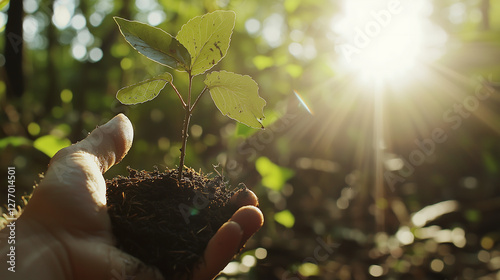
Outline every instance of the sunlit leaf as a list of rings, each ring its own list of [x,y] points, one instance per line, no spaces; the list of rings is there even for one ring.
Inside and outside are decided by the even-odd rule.
[[[0,11],[4,9],[9,3],[11,1],[7,0],[1,0],[0,3]]]
[[[285,0],[284,3],[285,10],[289,13],[293,13],[300,5],[301,4],[301,0]]]
[[[60,138],[53,135],[46,135],[36,139],[33,143],[33,146],[40,151],[46,154],[47,156],[52,157],[61,149],[71,145],[71,143],[69,139],[65,138]]]
[[[209,89],[212,98],[215,104],[221,113],[235,120],[254,128],[263,128],[261,121],[264,117],[263,111],[266,101],[259,96],[257,83],[249,76],[245,76],[225,71],[209,73],[205,79],[205,83]]]
[[[285,124],[289,122],[289,120],[285,118],[282,119],[283,115],[274,110],[269,110],[271,111],[266,112],[266,115],[264,121],[263,119],[263,124],[267,127],[272,125],[276,125],[278,129],[281,129]],[[259,133],[259,130],[252,129],[252,128],[248,126],[241,123],[237,123],[235,132],[236,136],[240,137],[247,138],[257,133]],[[279,123],[275,123],[279,120],[280,120],[281,118],[281,122]]]
[[[191,74],[194,76],[203,73],[211,68],[221,60],[225,56],[229,46],[230,40],[235,23],[235,13],[231,11],[224,11],[220,10],[193,18],[184,25],[183,25],[176,38],[188,50],[191,57]]]
[[[22,146],[23,145],[27,145],[31,144],[31,141],[28,139],[24,137],[20,136],[11,136],[4,138],[0,139],[0,149],[3,149],[10,145],[14,147]]]
[[[191,62],[189,53],[185,47],[171,35],[161,29],[136,21],[131,21],[117,17],[114,18],[119,27],[122,34],[130,45],[140,53],[152,60],[166,66],[179,70],[189,70]]]
[[[287,168],[281,167],[275,164],[270,160],[266,157],[261,157],[256,160],[255,166],[257,170],[262,177],[262,184],[266,187],[276,191],[280,191],[283,187],[287,180],[291,178],[294,174],[293,170]]]
[[[258,70],[262,70],[270,67],[274,65],[275,63],[274,58],[269,56],[259,55],[257,56],[255,56],[252,61],[255,66],[256,66]]]
[[[292,228],[295,222],[295,218],[293,214],[288,210],[284,210],[280,212],[274,214],[274,217],[275,221],[288,228]]]
[[[304,262],[299,266],[298,271],[302,276],[308,277],[320,275],[320,270],[317,264],[312,263],[308,262]]]
[[[258,130],[253,129],[250,127],[241,123],[237,123],[236,128],[236,135],[242,137],[247,138],[254,134]]]
[[[123,104],[129,105],[134,104],[142,103],[154,99],[167,84],[168,82],[172,82],[174,77],[169,73],[165,73],[160,75],[123,88],[117,92],[117,99]]]
[[[303,70],[302,66],[295,64],[289,64],[285,67],[285,71],[292,77],[294,78],[298,78],[303,75]]]

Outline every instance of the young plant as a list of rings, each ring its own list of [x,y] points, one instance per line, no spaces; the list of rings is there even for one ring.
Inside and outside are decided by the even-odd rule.
[[[189,124],[193,111],[203,94],[208,90],[216,106],[222,114],[253,128],[263,128],[261,121],[264,117],[263,108],[267,102],[258,95],[258,85],[250,76],[237,74],[225,71],[213,71],[207,74],[204,82],[205,86],[195,99],[192,93],[193,77],[204,74],[214,66],[226,55],[235,23],[235,13],[231,11],[223,11],[219,10],[202,16],[195,17],[182,26],[176,37],[160,29],[146,24],[117,17],[114,18],[119,27],[121,33],[129,44],[140,53],[155,62],[173,69],[186,72],[188,77],[188,84],[187,93],[181,94],[174,84],[172,75],[168,72],[121,89],[117,93],[117,99],[122,103],[128,105],[142,103],[154,99],[164,88],[168,83],[172,87],[179,99],[185,111],[184,122],[182,132],[182,144],[178,174],[178,180],[182,178]]]

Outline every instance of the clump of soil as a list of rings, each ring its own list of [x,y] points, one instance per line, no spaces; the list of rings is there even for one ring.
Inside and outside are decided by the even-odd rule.
[[[236,191],[229,188],[221,175],[210,178],[189,168],[184,169],[182,179],[178,181],[178,171],[167,169],[164,173],[157,170],[151,172],[134,170],[129,168],[129,177],[120,176],[107,181],[107,203],[114,234],[117,240],[117,246],[126,252],[140,259],[147,264],[156,266],[162,273],[165,279],[171,279],[177,276],[186,275],[190,276],[194,265],[200,261],[207,243],[220,227],[224,223],[233,215],[237,208],[230,203],[230,199]]]

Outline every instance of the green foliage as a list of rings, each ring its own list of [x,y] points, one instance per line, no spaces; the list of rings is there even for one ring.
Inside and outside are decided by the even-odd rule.
[[[339,28],[331,20],[338,17],[343,2],[319,0],[245,1],[195,1],[173,0],[152,1],[148,7],[117,1],[77,1],[65,27],[44,23],[53,16],[45,1],[26,1],[25,23],[32,27],[26,30],[23,52],[27,90],[18,98],[8,94],[6,76],[0,77],[0,147],[2,170],[14,165],[20,174],[16,193],[31,192],[32,183],[39,180],[37,174],[46,171],[49,158],[43,153],[33,152],[32,144],[39,136],[50,134],[62,123],[68,124],[72,131],[59,134],[75,143],[119,112],[125,112],[134,124],[134,143],[126,158],[105,174],[106,178],[126,174],[126,166],[149,170],[152,163],[170,166],[178,164],[182,109],[169,82],[155,100],[135,106],[123,106],[115,97],[120,88],[170,71],[180,92],[186,97],[188,87],[187,70],[183,66],[175,71],[136,53],[126,40],[121,39],[113,16],[118,15],[148,23],[149,15],[164,14],[156,26],[176,38],[183,25],[195,16],[221,9],[235,10],[236,22],[231,35],[230,48],[217,65],[195,78],[194,93],[201,92],[207,72],[225,70],[251,76],[259,85],[260,94],[266,93],[265,131],[257,130],[228,119],[226,125],[218,121],[224,118],[203,95],[191,121],[204,129],[188,143],[186,161],[196,169],[206,169],[227,157],[225,172],[234,183],[239,178],[256,191],[266,220],[263,230],[253,237],[257,246],[267,248],[270,275],[252,267],[252,275],[230,276],[235,279],[268,279],[274,277],[273,271],[301,267],[297,262],[312,256],[319,235],[328,240],[341,243],[344,249],[359,252],[358,257],[374,254],[381,257],[369,262],[346,260],[342,251],[335,251],[326,262],[316,260],[322,272],[333,261],[345,272],[370,278],[368,266],[377,264],[383,267],[385,274],[380,279],[399,279],[410,273],[428,279],[437,275],[426,275],[435,259],[445,261],[442,276],[451,279],[467,276],[471,279],[496,276],[489,269],[490,262],[478,261],[478,252],[493,255],[500,250],[496,237],[500,234],[495,217],[500,212],[498,207],[500,160],[498,103],[495,93],[467,118],[463,118],[461,128],[448,130],[441,114],[465,99],[461,94],[470,74],[492,75],[492,81],[500,82],[500,66],[495,61],[500,44],[500,1],[428,1],[433,6],[431,20],[442,26],[453,46],[435,66],[441,66],[427,75],[421,75],[410,91],[403,90],[402,83],[391,89],[384,110],[392,107],[400,110],[385,114],[387,151],[408,159],[409,152],[417,148],[413,140],[431,136],[425,128],[443,127],[449,137],[446,143],[437,145],[435,153],[393,192],[387,187],[385,193],[390,199],[385,233],[376,231],[372,209],[377,209],[373,200],[372,167],[372,124],[369,93],[348,89],[352,85],[360,85],[343,68],[333,67],[338,57],[339,41],[332,30]],[[467,243],[465,248],[457,248],[450,242],[438,242],[438,252],[432,249],[435,225],[410,231],[416,236],[413,244],[396,247],[402,254],[396,264],[392,256],[398,221],[392,212],[398,210],[397,218],[410,216],[424,207],[449,198],[465,202],[459,211],[434,222],[447,234],[458,225],[466,231]],[[296,169],[296,178],[289,184],[269,183],[271,176],[262,181],[254,165],[259,156],[265,156],[284,167]],[[295,228],[274,227],[274,213],[287,209],[295,215]],[[296,89],[315,111],[315,116],[308,115],[293,93]],[[337,172],[324,172],[322,160],[331,160],[340,166]],[[5,26],[0,26],[0,49],[11,43],[5,33]],[[290,241],[298,241],[297,246],[311,250],[282,251]],[[89,58],[94,48],[102,50],[104,56],[97,62]],[[344,238],[358,240],[363,248],[342,243]],[[448,259],[467,259],[470,265],[450,264]],[[482,240],[490,236],[495,237],[491,246],[482,247]],[[78,59],[74,51],[77,47],[86,49],[86,55]],[[87,23],[79,29],[73,24],[82,15]],[[447,82],[432,91],[440,76],[445,76]],[[72,92],[72,98],[63,98],[62,92],[65,88]],[[397,210],[394,203],[401,200],[407,208]],[[191,56],[185,45],[187,63],[191,68]],[[469,135],[467,142],[457,141],[463,133]],[[482,3],[490,2],[490,10],[482,11]],[[391,19],[405,18],[406,9]],[[280,112],[276,122],[272,122],[274,112]],[[8,4],[2,11],[5,21]],[[478,273],[471,276],[471,265]],[[426,231],[429,237],[417,237]],[[355,26],[348,29],[355,36]],[[270,38],[269,30],[278,36]],[[293,274],[287,278],[305,277]],[[370,14],[365,21],[375,20]],[[463,183],[473,179],[473,185]],[[489,29],[482,25],[489,22]]]
[[[121,89],[117,92],[117,99],[122,103],[128,105],[134,104],[141,103],[154,99],[167,84],[168,82],[172,83],[173,79],[172,75],[169,73],[164,73],[153,78],[146,80],[140,82],[133,85],[128,86]]]
[[[226,55],[235,23],[235,13],[231,11],[224,11],[220,10],[193,18],[183,25],[176,38],[163,30],[138,22],[115,17],[115,21],[118,25],[122,34],[129,44],[140,53],[154,61],[177,70],[185,70],[189,76],[189,81],[187,97],[185,100],[173,83],[172,74],[166,73],[158,76],[121,89],[117,93],[117,99],[123,104],[128,105],[142,103],[154,99],[169,82],[180,100],[186,112],[184,122],[182,141],[181,156],[179,167],[179,179],[183,169],[190,119],[193,111],[203,93],[208,89],[217,108],[225,115],[235,120],[255,128],[263,128],[261,122],[264,117],[263,108],[267,102],[258,95],[258,84],[249,76],[245,76],[225,71],[209,73],[205,80],[205,87],[194,103],[191,102],[193,77],[204,73],[213,67]]]
[[[142,54],[154,61],[178,70],[183,69],[189,73],[190,77],[204,73],[215,65],[226,55],[235,21],[235,13],[231,11],[217,11],[193,18],[181,28],[176,39],[163,30],[135,21],[130,21],[116,17],[114,18],[127,42]],[[258,94],[258,84],[250,77],[224,71],[208,74],[205,82],[217,107],[224,115],[254,128],[264,128],[260,122],[264,118],[263,109],[266,103]],[[173,83],[171,74],[166,73],[161,75],[121,89],[117,94],[117,99],[122,103],[128,105],[142,103],[154,99],[168,82]]]
[[[11,1],[7,0],[1,0],[0,3],[0,10],[4,9],[9,3]]]
[[[295,223],[295,218],[293,214],[288,210],[284,210],[274,214],[274,220],[284,226],[288,228],[292,228]]]
[[[253,58],[253,64],[258,68],[256,69],[262,70],[270,67],[274,65],[275,63],[274,59],[271,57],[262,55],[258,55]]]
[[[52,157],[61,149],[71,145],[71,141],[69,139],[65,138],[60,138],[56,136],[52,135],[46,135],[38,138],[33,142],[33,146],[40,151],[46,154],[47,156]]]
[[[283,187],[287,180],[291,178],[294,174],[293,170],[287,168],[281,167],[272,162],[269,158],[265,157],[261,157],[256,160],[255,167],[262,177],[262,184],[266,187],[276,191],[280,191]]]
[[[140,53],[152,60],[163,65],[179,70],[189,70],[190,65],[191,63],[189,54],[185,47],[181,44],[172,36],[166,32],[160,29],[140,22],[126,20],[115,16],[115,20],[122,34],[129,44]]]
[[[202,74],[218,63],[226,54],[230,44],[230,40],[235,23],[235,13],[231,11],[217,11],[202,16],[193,18],[181,28],[177,36],[178,41],[187,48],[191,57],[190,71],[192,76]]]
[[[215,104],[221,113],[248,126],[256,128],[264,128],[260,122],[264,118],[263,109],[266,103],[258,94],[258,85],[251,77],[236,74],[230,72],[223,71],[219,72],[212,72],[206,76],[205,83],[210,90],[211,96]]]
[[[17,146],[27,145],[31,144],[31,141],[28,139],[24,137],[20,136],[9,136],[0,140],[0,150],[5,148],[8,146],[19,147]]]

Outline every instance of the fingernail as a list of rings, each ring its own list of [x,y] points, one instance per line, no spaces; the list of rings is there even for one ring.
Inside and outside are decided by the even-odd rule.
[[[119,121],[123,120],[123,117],[126,117],[122,114],[120,114],[114,117],[110,120],[104,124],[98,127],[101,129],[105,131],[110,131],[108,130],[114,129]]]
[[[238,207],[240,207],[248,205],[258,206],[258,199],[256,195],[250,190],[246,187],[239,190],[231,197],[230,202],[234,205]]]

